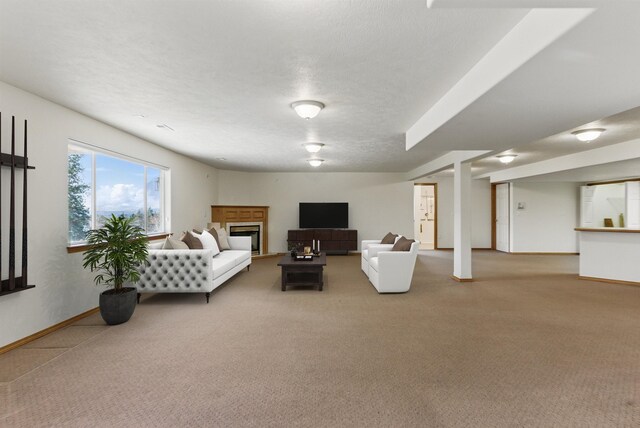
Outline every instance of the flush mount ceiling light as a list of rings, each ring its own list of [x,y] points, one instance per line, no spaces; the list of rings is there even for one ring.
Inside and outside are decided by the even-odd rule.
[[[505,154],[507,155],[501,155],[497,156],[501,163],[505,164],[509,164],[510,163],[515,159],[517,155],[509,154]]]
[[[598,138],[605,130],[604,128],[593,128],[589,129],[585,129],[572,132],[572,133],[579,141],[586,142],[590,142]]]
[[[325,161],[322,159],[308,159],[307,162],[313,167],[318,167]]]
[[[292,103],[291,106],[301,118],[308,119],[306,120],[316,117],[319,113],[325,106],[323,103],[317,101],[307,100],[303,100]]]
[[[308,144],[303,144],[303,147],[310,153],[316,153],[320,151],[324,145],[325,144],[319,143],[306,143]]]

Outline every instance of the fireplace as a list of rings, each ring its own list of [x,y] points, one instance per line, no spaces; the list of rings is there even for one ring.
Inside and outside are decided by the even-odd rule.
[[[236,223],[234,224],[226,224],[229,228],[229,236],[249,236],[251,239],[251,245],[252,255],[261,255],[261,224],[251,224],[243,225]]]
[[[243,236],[247,236],[252,237],[253,255],[267,255],[269,250],[268,239],[268,206],[249,206],[227,205],[211,205],[211,222],[225,228],[230,235]],[[236,227],[241,227],[241,229],[236,229]],[[248,229],[243,229],[246,227],[251,227]]]

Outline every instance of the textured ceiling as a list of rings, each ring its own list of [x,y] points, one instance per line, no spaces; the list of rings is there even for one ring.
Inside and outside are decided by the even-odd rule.
[[[143,138],[221,168],[254,171],[309,171],[302,143],[316,140],[326,145],[319,157],[326,159],[321,171],[408,171],[447,151],[446,145],[435,148],[424,145],[409,152],[404,151],[404,132],[526,14],[527,10],[428,10],[424,0],[383,1],[297,0],[251,1],[66,1],[0,0],[0,76],[1,80]],[[288,104],[299,99],[314,99],[326,103],[326,109],[310,122],[297,117]],[[156,127],[163,123],[175,130]]]
[[[522,165],[567,154],[640,138],[640,86],[637,81],[640,74],[640,57],[638,53],[640,4],[635,3],[597,10],[577,26],[561,37],[421,142],[418,146],[427,146],[433,150],[490,150],[494,152],[487,159],[473,162],[473,175],[478,176],[493,171]],[[601,138],[590,144],[580,143],[571,134],[571,130],[600,125],[608,129]],[[510,166],[502,166],[493,155],[506,152],[519,154]]]
[[[640,106],[633,109],[599,120],[585,124],[575,129],[602,128],[607,129],[599,138],[589,143],[580,142],[571,134],[571,130],[529,143],[520,145],[515,148],[495,154],[516,154],[517,158],[509,165],[501,164],[498,158],[493,155],[477,161],[473,162],[473,176],[479,176],[497,170],[509,168],[542,161],[556,157],[612,145],[640,138]],[[588,169],[582,168],[580,174],[565,181],[579,181],[600,180],[618,177],[638,176],[640,169],[633,174],[622,173],[622,171],[615,168],[602,167],[598,171],[594,170],[594,177],[581,180],[584,176],[583,172]],[[550,177],[564,177],[564,175],[550,175],[544,179],[546,180]],[[566,177],[573,177],[569,172]],[[629,165],[638,165],[633,162]]]

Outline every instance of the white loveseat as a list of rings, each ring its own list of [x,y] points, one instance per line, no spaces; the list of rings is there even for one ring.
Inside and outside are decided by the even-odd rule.
[[[136,285],[139,300],[140,293],[205,293],[207,303],[213,290],[246,267],[248,271],[251,263],[251,237],[229,236],[228,239],[231,249],[223,251],[214,257],[213,250],[172,250],[160,249],[163,242],[150,244],[147,262],[140,266],[140,279]]]
[[[383,249],[390,251],[394,244],[381,244],[381,240],[361,240],[361,268],[365,274],[365,275],[369,276],[369,257],[370,247],[374,246],[378,248]]]
[[[391,251],[393,244],[380,244],[380,241],[362,241],[362,256],[361,260],[362,268],[369,280],[379,293],[403,293],[409,291],[417,257],[419,245],[419,241],[413,242],[409,251]]]

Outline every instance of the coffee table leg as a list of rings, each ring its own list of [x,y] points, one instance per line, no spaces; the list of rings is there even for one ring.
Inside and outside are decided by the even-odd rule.
[[[320,292],[323,291],[323,273],[322,269],[319,273],[319,290]]]
[[[286,273],[283,268],[281,280],[281,291],[283,291],[283,293],[286,289]]]

